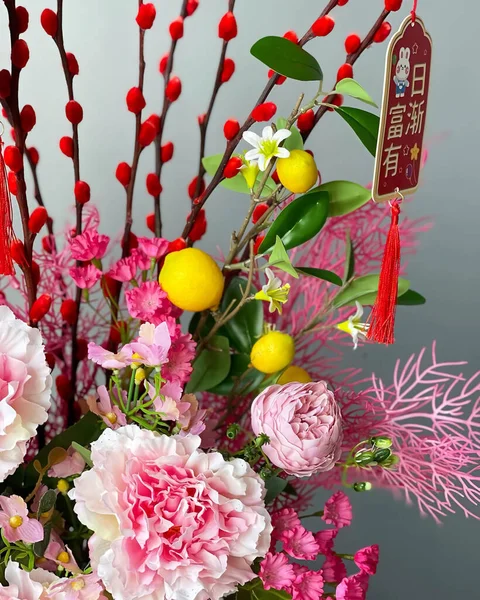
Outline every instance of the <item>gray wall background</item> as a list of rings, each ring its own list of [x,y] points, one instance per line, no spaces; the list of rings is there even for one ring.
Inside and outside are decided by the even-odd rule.
[[[480,215],[477,180],[479,121],[475,114],[480,90],[474,61],[479,8],[472,0],[419,0],[419,12],[433,37],[435,48],[428,120],[430,159],[424,171],[423,184],[407,211],[411,217],[431,215],[437,226],[422,236],[420,252],[410,262],[409,277],[429,301],[425,307],[399,310],[398,342],[394,348],[366,348],[346,358],[349,362],[388,377],[397,357],[405,358],[436,338],[441,358],[470,360],[469,373],[478,368],[478,222]],[[100,207],[103,231],[113,235],[123,226],[125,198],[123,190],[113,176],[118,161],[132,161],[134,118],[125,108],[124,95],[137,81],[137,39],[135,23],[136,0],[66,0],[65,5],[65,47],[77,55],[81,72],[75,83],[76,96],[84,108],[85,118],[80,128],[82,178],[91,184],[93,201]],[[460,515],[448,518],[440,528],[384,491],[354,496],[355,523],[340,535],[339,551],[349,552],[374,542],[381,545],[380,573],[372,580],[370,599],[425,598],[477,597],[478,535],[480,524],[464,520]],[[223,0],[202,0],[198,12],[185,23],[186,37],[179,43],[173,72],[183,78],[183,94],[170,112],[164,138],[175,141],[175,159],[164,168],[163,211],[166,237],[177,237],[190,207],[185,187],[196,171],[198,146],[196,115],[206,110],[221,45],[215,30],[227,3]],[[35,105],[38,122],[28,141],[40,150],[39,176],[46,205],[60,227],[72,202],[72,165],[58,150],[58,138],[71,132],[63,113],[67,96],[56,47],[39,26],[39,14],[44,7],[56,8],[54,0],[23,0],[31,15],[31,27],[24,37],[30,45],[31,59],[21,78],[21,102]],[[266,81],[266,69],[249,55],[249,47],[259,37],[295,29],[301,36],[325,3],[308,0],[238,0],[236,10],[240,34],[231,44],[228,53],[237,63],[237,73],[220,92],[207,143],[207,155],[222,151],[224,142],[221,127],[228,116],[243,121]],[[366,183],[372,178],[372,159],[342,121],[328,114],[310,141],[324,180],[340,178]],[[318,58],[326,75],[325,87],[333,85],[337,67],[344,60],[343,38],[354,30],[364,35],[380,12],[383,0],[352,0],[346,7],[335,10],[336,30],[329,38],[311,42],[307,48]],[[168,23],[178,15],[180,0],[156,2],[158,13],[155,27],[146,37],[146,95],[149,112],[160,112],[163,84],[157,70],[158,58],[169,48]],[[210,230],[200,245],[208,251],[227,247],[230,230],[238,225],[246,208],[246,199],[220,189],[206,204]],[[355,67],[355,76],[375,98],[381,98],[385,44],[368,50]],[[151,202],[144,189],[144,176],[153,169],[153,147],[142,156],[135,202],[134,232],[145,235],[144,215],[151,211]],[[314,94],[314,84],[285,83],[272,94],[281,115],[289,112],[300,91]],[[0,9],[0,66],[8,66],[6,12]],[[395,30],[411,6],[411,0],[405,0],[403,9],[390,20]]]

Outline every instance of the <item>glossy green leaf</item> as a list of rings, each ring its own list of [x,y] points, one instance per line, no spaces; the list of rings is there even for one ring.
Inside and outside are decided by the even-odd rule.
[[[217,385],[226,378],[229,372],[231,363],[231,358],[229,350],[229,339],[223,336],[214,336],[209,341],[206,348],[202,351],[193,363],[193,371],[186,388],[187,393],[198,392],[208,390]]]
[[[333,285],[342,286],[342,279],[336,274],[331,271],[323,269],[301,266],[296,265],[295,269],[301,273],[306,275],[315,277],[329,282],[335,284]]]
[[[93,463],[91,459],[91,451],[74,441],[72,444],[73,449],[81,455],[87,465],[91,467],[93,466]]]
[[[359,109],[351,107],[337,107],[336,112],[347,122],[357,135],[369,152],[375,157],[379,126],[379,117],[372,113]]]
[[[212,393],[220,395],[227,395],[231,393],[235,385],[240,389],[241,387],[241,381],[238,380],[247,372],[250,362],[250,358],[249,354],[245,354],[233,354],[231,357],[231,365],[230,370],[226,378],[216,386],[208,391]]]
[[[274,476],[265,481],[266,492],[265,501],[266,505],[271,502],[280,494],[284,491],[287,485],[288,481],[284,479],[277,476]]]
[[[51,489],[46,491],[41,498],[39,503],[39,507],[37,513],[38,517],[44,513],[48,513],[55,505],[57,496],[56,492]]]
[[[224,327],[227,335],[231,342],[232,346],[240,352],[249,354],[253,345],[259,336],[261,336],[263,329],[263,308],[261,302],[253,301],[245,303],[235,316],[226,323]],[[225,292],[221,307],[223,312],[227,309],[234,300],[235,306],[241,299],[246,287],[247,283],[246,279],[239,277],[233,277]],[[254,294],[256,290],[252,289],[250,294]]]
[[[50,541],[51,533],[53,526],[51,522],[44,525],[44,535],[43,540],[33,543],[33,549],[35,556],[39,557],[43,557],[48,546]]]
[[[322,183],[317,189],[328,193],[330,198],[329,203],[329,217],[343,216],[356,210],[366,204],[371,198],[371,191],[357,183],[341,180]]]
[[[292,265],[289,257],[286,251],[282,241],[278,235],[277,235],[274,246],[269,258],[269,266],[277,268],[291,275],[295,278],[299,277],[295,269]]]
[[[239,173],[235,177],[223,180],[220,185],[226,188],[236,192],[250,195],[250,191],[243,176]],[[202,163],[208,175],[214,176],[220,164],[224,154],[217,154],[202,158]],[[261,197],[269,196],[276,189],[276,185],[273,179],[269,177],[261,193]],[[257,179],[257,184],[263,175],[263,173],[260,173]]]
[[[397,305],[413,306],[414,305],[422,305],[426,303],[426,298],[419,293],[413,290],[408,289],[405,293],[400,295],[397,300]]]
[[[349,231],[348,230],[346,238],[346,246],[345,267],[343,281],[344,284],[351,279],[354,275],[355,265],[355,261],[354,250]]]
[[[270,590],[260,589],[255,589],[254,591],[253,600],[289,600],[293,597],[286,592],[272,588]]]
[[[345,78],[337,83],[335,89],[338,93],[352,97],[368,104],[372,106],[377,107],[377,105],[368,93],[358,82],[353,79],[349,78]]]
[[[378,292],[379,278],[379,274],[372,274],[360,277],[354,279],[338,293],[334,300],[333,305],[336,309],[344,306],[353,305],[357,301],[366,306],[374,304]],[[400,278],[398,284],[398,291],[399,297],[409,289],[410,282],[406,279]]]
[[[290,151],[295,149],[299,149],[303,150],[304,147],[302,135],[295,125],[290,128],[291,134],[284,142],[283,146]],[[286,128],[287,120],[284,118],[278,118],[276,123],[277,129],[281,129]]]
[[[276,36],[267,36],[257,41],[250,50],[251,54],[276,72],[290,78],[303,81],[319,81],[323,79],[323,75],[322,70],[317,60],[310,54],[298,45],[285,38]]]
[[[265,253],[273,247],[277,236],[279,236],[287,250],[300,245],[309,240],[319,233],[325,223],[328,216],[329,195],[325,192],[316,190],[316,189],[296,199],[283,209],[272,224],[265,237],[259,249],[261,253]]]

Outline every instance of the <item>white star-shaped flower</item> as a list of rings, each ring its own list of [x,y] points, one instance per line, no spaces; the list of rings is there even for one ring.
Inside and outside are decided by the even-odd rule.
[[[282,311],[282,305],[288,301],[288,297],[290,286],[288,283],[283,285],[281,279],[275,276],[271,269],[267,268],[265,270],[267,278],[267,284],[263,285],[261,290],[254,295],[255,299],[269,302],[269,312],[272,313],[277,310],[281,315]]]
[[[350,334],[352,338],[354,346],[354,351],[358,346],[359,340],[364,341],[367,339],[367,334],[370,326],[368,323],[364,323],[360,321],[364,311],[362,306],[357,300],[356,305],[357,309],[354,315],[350,316],[348,320],[337,324],[335,328]]]
[[[280,129],[274,133],[272,126],[267,126],[262,130],[262,137],[251,131],[247,131],[243,133],[243,139],[248,143],[253,146],[253,149],[246,152],[245,159],[248,161],[257,163],[260,170],[264,172],[273,158],[288,158],[291,154],[286,148],[280,147],[280,143],[286,139],[291,135],[291,131],[284,129]]]

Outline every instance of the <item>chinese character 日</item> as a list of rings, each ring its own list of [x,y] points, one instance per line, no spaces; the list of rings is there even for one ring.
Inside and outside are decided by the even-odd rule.
[[[399,52],[399,58],[395,69],[395,73],[393,80],[396,86],[396,98],[403,97],[405,96],[406,89],[410,84],[408,77],[410,73],[410,49],[402,47]]]
[[[418,95],[423,96],[425,93],[426,80],[427,66],[425,62],[421,64],[416,64],[413,70],[412,87],[412,91],[411,93],[412,97]]]
[[[382,164],[385,168],[385,177],[389,177],[389,173],[393,177],[397,176],[398,171],[399,161],[399,152],[401,149],[401,145],[395,146],[394,147],[393,142],[389,147],[385,148],[384,152],[386,155],[384,160]]]

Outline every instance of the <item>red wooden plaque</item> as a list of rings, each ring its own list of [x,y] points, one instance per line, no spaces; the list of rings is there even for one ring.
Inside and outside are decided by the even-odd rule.
[[[405,19],[396,35],[392,38],[387,52],[384,88],[372,194],[375,201],[380,202],[387,201],[399,196],[399,192],[404,195],[414,193],[418,187],[428,100],[432,51],[432,40],[419,16],[414,19],[410,16]]]

